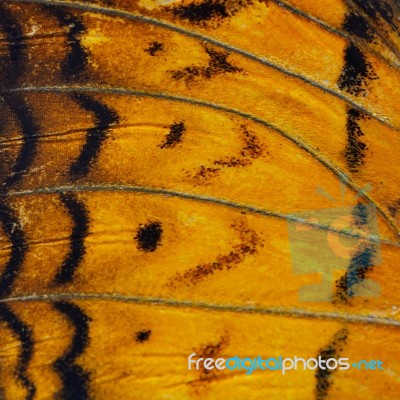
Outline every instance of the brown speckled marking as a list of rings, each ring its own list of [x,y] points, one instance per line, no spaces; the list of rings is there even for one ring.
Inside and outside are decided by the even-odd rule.
[[[175,17],[188,22],[194,25],[217,27],[224,21],[230,18],[240,11],[243,8],[253,4],[253,0],[204,0],[202,1],[182,2],[183,4],[172,7],[169,10]]]
[[[210,343],[206,345],[199,348],[193,350],[193,353],[196,353],[196,361],[200,358],[206,359],[207,358],[212,358],[215,360],[222,357],[222,353],[229,343],[229,339],[227,335],[223,335],[217,343]],[[201,363],[201,366],[198,372],[200,377],[196,380],[190,381],[190,385],[198,389],[204,387],[212,381],[217,380],[219,375],[220,371],[215,369],[211,370],[205,369],[203,363]]]
[[[263,246],[261,237],[253,230],[249,228],[245,222],[241,222],[237,223],[233,223],[231,226],[235,231],[239,233],[240,243],[233,246],[232,250],[227,254],[217,256],[216,261],[198,265],[181,274],[176,274],[169,286],[174,286],[182,282],[188,285],[195,285],[201,282],[209,276],[218,271],[229,270],[238,266],[248,257],[257,254],[257,248]]]
[[[188,177],[194,178],[195,182],[194,185],[203,184],[208,184],[208,181],[220,173],[220,171],[226,168],[237,168],[246,167],[252,165],[253,161],[261,157],[264,150],[262,145],[256,135],[249,131],[245,125],[241,125],[240,137],[243,143],[243,146],[239,156],[232,156],[213,161],[212,166],[207,166],[201,165],[198,172],[193,175],[188,173]]]
[[[205,50],[210,58],[209,62],[207,66],[189,66],[179,70],[170,71],[172,79],[179,81],[183,80],[184,82],[189,83],[194,80],[203,79],[207,80],[221,74],[241,72],[242,69],[233,65],[227,60],[229,56],[229,52],[214,49],[206,45]]]

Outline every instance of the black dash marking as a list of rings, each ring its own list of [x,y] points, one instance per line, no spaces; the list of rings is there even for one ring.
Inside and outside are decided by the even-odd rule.
[[[142,343],[149,340],[150,336],[152,332],[151,330],[144,330],[136,333],[136,341],[140,343]]]
[[[347,123],[346,127],[347,131],[347,144],[345,152],[346,161],[348,167],[351,172],[358,172],[360,167],[363,165],[366,153],[367,147],[360,139],[364,134],[359,124],[359,120],[367,118],[362,112],[353,108],[349,108],[347,112]]]
[[[328,346],[321,350],[317,357],[317,360],[319,357],[326,362],[329,358],[339,359],[345,343],[348,337],[348,333],[347,329],[343,328],[336,333],[332,339]],[[332,385],[332,378],[331,376],[334,370],[324,369],[318,368],[315,373],[316,383],[315,393],[316,395],[316,400],[322,400],[326,399],[329,390]]]
[[[184,80],[187,82],[189,82],[196,78],[209,79],[217,75],[228,73],[234,73],[242,71],[242,69],[231,64],[227,59],[230,54],[224,51],[218,51],[212,48],[206,47],[205,51],[209,55],[210,59],[208,64],[206,67],[202,66],[190,66],[180,70],[171,71],[173,80]]]
[[[15,369],[15,375],[27,391],[25,400],[32,400],[34,397],[36,392],[36,388],[34,384],[27,375],[27,369],[33,354],[34,348],[34,342],[31,330],[23,321],[21,321],[7,305],[3,303],[4,304],[0,304],[0,321],[3,321],[19,340],[21,344],[21,350],[18,359],[18,363]]]
[[[360,38],[371,42],[375,36],[373,28],[370,25],[367,19],[362,16],[352,13],[346,15],[343,27],[347,32]]]
[[[359,248],[352,258],[346,272],[336,283],[336,287],[335,300],[341,302],[347,302],[349,298],[354,296],[355,294],[354,286],[358,284],[364,280],[368,272],[373,269],[376,253],[376,247],[378,244],[362,242],[359,247]],[[360,203],[354,207],[353,216],[356,227],[368,226],[369,216],[368,207]]]
[[[345,63],[338,82],[338,87],[342,90],[356,96],[367,94],[367,86],[369,81],[378,79],[372,68],[371,64],[366,59],[364,55],[357,46],[351,43],[348,46],[345,51]]]
[[[55,278],[55,282],[59,284],[69,283],[73,280],[75,272],[82,260],[85,254],[85,239],[88,235],[89,227],[89,218],[88,213],[83,202],[80,202],[75,195],[69,193],[60,195],[61,201],[68,211],[73,221],[73,227],[70,239],[70,250]]]
[[[155,41],[150,43],[148,48],[144,51],[147,52],[152,56],[158,55],[156,54],[164,50],[164,46],[162,43]]]
[[[182,138],[183,135],[186,130],[186,128],[184,123],[183,121],[178,123],[174,123],[171,125],[169,133],[166,136],[164,143],[159,147],[162,149],[167,148],[171,148],[175,147],[177,143],[181,142]]]
[[[93,113],[94,113],[96,123],[94,127],[87,130],[87,138],[79,156],[70,167],[69,173],[71,177],[76,179],[87,175],[91,166],[94,162],[101,148],[102,143],[106,138],[111,126],[119,122],[118,114],[113,110],[104,104],[84,94],[74,94],[73,98],[82,108]]]
[[[83,354],[89,343],[89,325],[90,319],[76,304],[62,301],[54,302],[54,308],[58,311],[65,315],[73,326],[75,330],[70,346],[64,354],[54,362],[53,367],[61,377],[63,385],[60,395],[61,400],[85,400],[89,399],[89,391],[88,387],[90,376],[83,368],[75,363],[78,357]]]
[[[59,21],[62,27],[67,28],[67,39],[70,50],[67,54],[62,65],[62,71],[64,79],[68,81],[73,78],[77,78],[85,70],[88,60],[88,54],[86,50],[82,45],[79,37],[86,32],[86,28],[81,19],[67,12],[63,9],[59,7],[53,7],[49,6],[48,8],[51,14],[55,16]]]
[[[11,295],[13,284],[24,262],[27,249],[27,245],[24,233],[22,228],[12,209],[3,201],[0,204],[0,223],[5,235],[11,243],[11,255],[0,277],[0,297],[5,297]]]
[[[162,235],[163,230],[160,222],[151,222],[145,225],[140,225],[135,238],[137,242],[137,248],[145,252],[154,252],[160,243]]]

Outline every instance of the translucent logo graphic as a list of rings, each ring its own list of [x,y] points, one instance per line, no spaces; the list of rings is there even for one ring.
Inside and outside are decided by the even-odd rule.
[[[381,263],[381,256],[376,208],[372,203],[365,204],[361,202],[359,197],[371,188],[367,186],[355,197],[353,206],[338,206],[326,209],[313,210],[292,214],[293,219],[288,222],[288,228],[292,267],[295,274],[320,274],[321,278],[319,283],[306,285],[299,289],[299,300],[303,302],[330,302],[334,300],[346,300],[352,297],[376,297],[380,295],[381,289],[378,283],[368,278],[368,272]],[[319,187],[318,192],[333,201],[336,201],[327,193]],[[341,183],[344,187],[341,194],[344,194],[345,183]]]

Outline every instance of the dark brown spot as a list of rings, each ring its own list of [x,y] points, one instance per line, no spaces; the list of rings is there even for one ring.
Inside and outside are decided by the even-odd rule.
[[[163,230],[160,222],[151,222],[145,225],[140,225],[140,226],[135,237],[139,249],[145,252],[154,252],[158,246],[161,240]]]
[[[173,148],[175,147],[177,143],[181,142],[182,138],[183,135],[186,130],[185,124],[182,120],[181,122],[172,124],[170,128],[170,132],[166,135],[164,143],[160,145],[161,150],[162,149],[167,148]]]
[[[144,51],[147,52],[152,56],[158,55],[156,54],[164,50],[164,46],[162,43],[155,41],[150,43],[148,48]]]
[[[140,343],[142,343],[149,340],[150,336],[152,332],[151,330],[143,330],[136,333],[136,341]]]
[[[242,8],[254,3],[249,0],[204,0],[202,1],[194,1],[189,4],[176,6],[171,9],[173,15],[181,19],[197,25],[208,25],[213,24],[217,26],[224,20],[236,14]]]
[[[171,75],[174,80],[183,80],[188,83],[189,82],[196,79],[210,79],[218,75],[228,73],[234,73],[242,71],[242,69],[231,64],[227,59],[229,57],[229,53],[224,51],[220,51],[213,49],[207,46],[205,49],[210,58],[209,62],[207,66],[192,66],[186,67],[180,70],[170,71]]]

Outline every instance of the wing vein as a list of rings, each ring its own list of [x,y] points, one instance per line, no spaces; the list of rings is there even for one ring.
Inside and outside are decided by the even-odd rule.
[[[400,328],[400,321],[392,318],[380,317],[372,315],[360,315],[342,312],[328,311],[314,311],[301,308],[268,307],[246,306],[227,304],[218,304],[202,302],[194,302],[163,298],[130,296],[116,293],[109,294],[105,293],[59,293],[57,294],[29,295],[16,297],[12,297],[0,299],[0,303],[35,302],[70,301],[76,300],[89,301],[111,301],[133,303],[138,304],[163,306],[179,308],[187,308],[214,311],[251,314],[263,314],[287,317],[332,320],[343,321],[356,324],[367,324]]]
[[[189,37],[206,42],[234,53],[238,54],[251,60],[272,68],[286,75],[302,81],[309,85],[317,88],[339,99],[395,130],[400,132],[400,128],[393,126],[390,122],[387,117],[381,116],[371,111],[337,91],[312,80],[296,72],[287,69],[263,57],[259,57],[252,53],[195,31],[190,30],[155,18],[143,16],[119,9],[91,5],[78,2],[71,3],[67,1],[60,0],[18,0],[18,2],[27,3],[46,4],[56,6],[67,7],[78,10],[95,13],[103,14],[112,17],[116,17],[143,22],[171,30]]]
[[[98,87],[76,86],[57,86],[55,87],[26,87],[4,90],[0,91],[0,95],[9,93],[18,92],[61,93],[86,92],[104,94],[126,95],[147,97],[185,103],[197,106],[203,107],[236,115],[245,119],[250,120],[258,124],[271,129],[292,142],[301,149],[310,154],[313,158],[324,166],[337,177],[365,199],[375,206],[377,210],[385,220],[398,237],[400,233],[392,217],[387,214],[370,196],[362,191],[361,187],[356,184],[350,177],[331,161],[326,158],[311,146],[297,137],[295,137],[268,122],[251,114],[247,113],[218,104],[181,96],[176,96],[164,93],[114,87]]]

